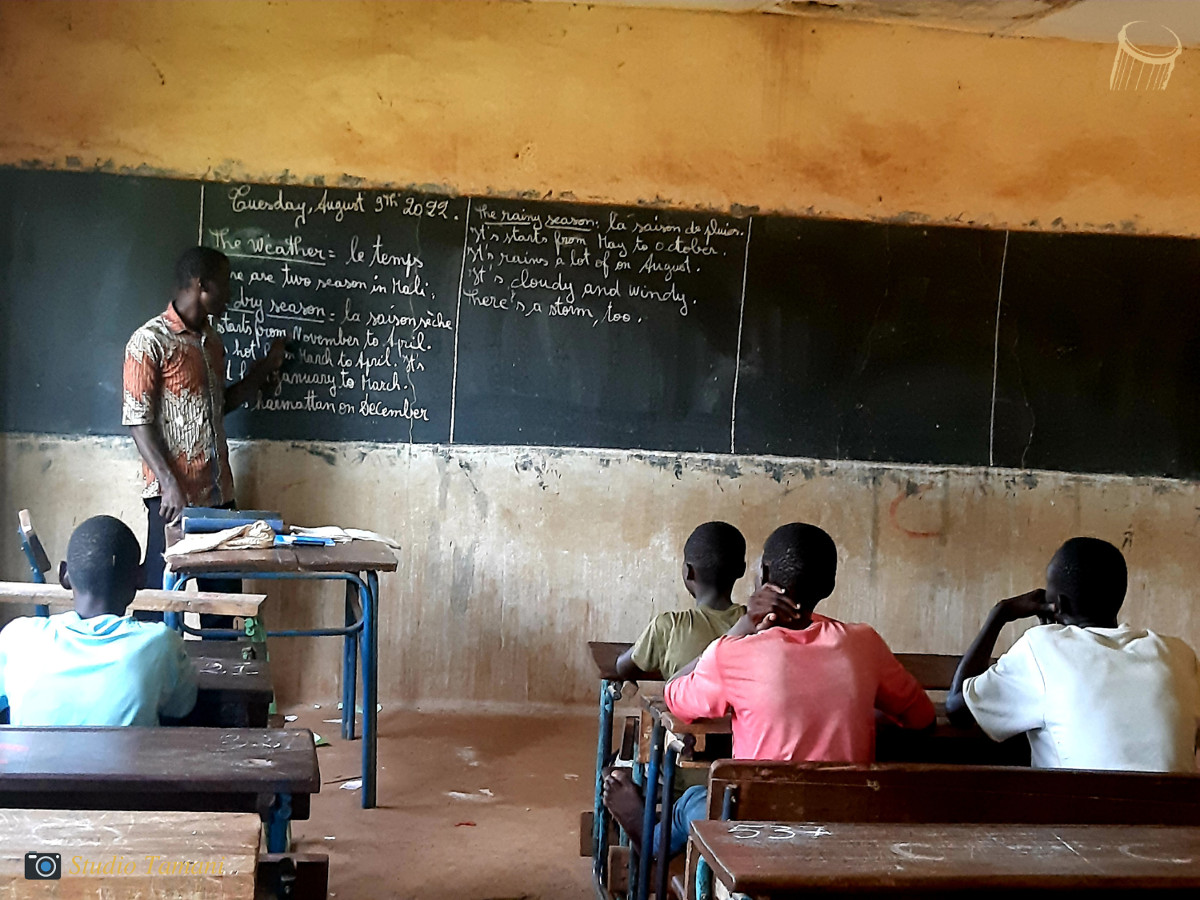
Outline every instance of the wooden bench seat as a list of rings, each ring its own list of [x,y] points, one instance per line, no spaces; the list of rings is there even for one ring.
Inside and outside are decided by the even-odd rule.
[[[734,818],[780,821],[1073,824],[1151,824],[1200,825],[1200,776],[1188,774],[1109,772],[911,764],[860,765],[732,761],[715,762],[711,770],[707,817],[719,819],[726,788],[733,789]]]
[[[256,617],[262,603],[267,597],[263,594],[233,594],[206,592],[187,593],[161,590],[144,589],[137,592],[129,610],[143,611],[227,615],[242,617]],[[17,582],[0,582],[0,603],[43,605],[65,609],[73,605],[73,593],[58,585]]]

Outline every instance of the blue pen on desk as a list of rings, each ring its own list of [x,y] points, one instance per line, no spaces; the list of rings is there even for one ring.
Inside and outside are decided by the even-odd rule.
[[[333,546],[336,542],[331,538],[307,535],[293,534],[277,534],[274,539],[274,545],[281,545],[320,546]]]

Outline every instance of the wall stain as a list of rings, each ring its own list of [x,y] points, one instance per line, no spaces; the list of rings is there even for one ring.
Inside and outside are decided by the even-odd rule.
[[[307,442],[293,442],[289,444],[289,448],[294,449],[320,459],[330,466],[335,466],[338,461],[338,453],[324,445]],[[365,455],[360,452],[359,459],[365,458]]]
[[[905,489],[894,498],[889,507],[889,520],[895,528],[910,538],[924,539],[942,537],[944,527],[934,531],[909,529],[900,523],[898,515],[899,509],[903,502],[911,497],[918,497],[935,486],[933,484],[917,485],[912,480],[906,482]],[[943,495],[942,502],[944,523],[946,512],[945,505],[948,499]]]
[[[475,580],[474,552],[472,548],[464,550],[462,546],[453,546],[451,561],[451,580],[449,602],[449,608],[456,617],[461,618],[468,613]]]

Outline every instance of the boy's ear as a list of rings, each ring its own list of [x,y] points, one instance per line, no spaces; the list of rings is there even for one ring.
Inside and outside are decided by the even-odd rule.
[[[58,577],[60,585],[67,590],[72,590],[68,573],[67,564],[65,560],[60,561]]]
[[[1077,615],[1077,610],[1076,605],[1071,597],[1060,592],[1052,603],[1053,613],[1053,621],[1061,624],[1064,615],[1071,616]]]
[[[770,571],[769,566],[764,560],[761,564],[761,583],[765,585],[770,583]]]
[[[684,564],[684,576],[686,581],[696,581],[696,573],[693,564],[686,562]]]
[[[745,575],[747,567],[746,566],[745,560],[743,560],[738,570],[735,580],[739,579]]]

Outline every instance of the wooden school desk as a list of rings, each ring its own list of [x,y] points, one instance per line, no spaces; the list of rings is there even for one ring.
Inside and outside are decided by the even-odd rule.
[[[108,900],[254,900],[261,825],[257,815],[245,813],[148,812],[66,810],[0,810],[0,895],[15,900],[43,900],[50,897],[97,898]],[[27,852],[58,854],[57,868],[62,880],[25,879]],[[42,863],[52,872],[56,861],[48,859]]]
[[[724,890],[760,900],[791,900],[818,895],[884,894],[890,897],[944,896],[1021,891],[1021,897],[1069,894],[1092,897],[1098,892],[1134,891],[1193,898],[1200,889],[1200,827],[1143,825],[1040,826],[984,824],[958,825],[735,822],[695,821],[692,834],[698,854],[708,863]]]
[[[390,548],[380,542],[354,541],[326,547],[286,546],[257,550],[215,551],[168,557],[163,587],[180,592],[194,578],[336,580],[346,582],[345,627],[334,628],[268,631],[266,636],[339,636],[344,638],[342,684],[342,738],[353,740],[360,644],[363,687],[362,808],[373,808],[376,804],[377,713],[379,572],[394,572],[398,563]],[[252,640],[258,627],[256,622],[250,629]],[[356,595],[360,612],[354,611]]]
[[[267,822],[269,852],[285,852],[288,821],[309,818],[310,795],[320,791],[320,776],[312,734],[309,730],[114,727],[110,728],[14,728],[0,729],[0,809],[111,809],[160,811],[259,812]]]
[[[198,690],[196,706],[188,716],[171,724],[208,727],[267,727],[270,705],[274,697],[269,667],[261,644],[253,645],[247,642],[221,641],[184,641],[184,647],[196,668]],[[252,659],[243,658],[247,652],[256,654]]]

